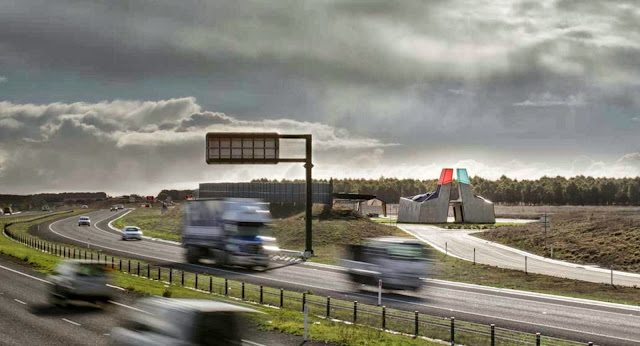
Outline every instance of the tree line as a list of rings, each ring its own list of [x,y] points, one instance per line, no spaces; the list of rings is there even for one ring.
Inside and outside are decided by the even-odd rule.
[[[559,176],[555,177],[545,177],[535,180],[521,180],[508,178],[504,175],[495,181],[478,177],[471,178],[471,182],[474,193],[496,203],[516,205],[640,205],[640,177],[630,178],[597,178],[586,176],[579,176],[568,178]],[[435,190],[438,179],[428,180],[388,178],[382,177],[378,179],[332,179],[333,191],[376,195],[380,199],[388,203],[398,203],[400,197],[407,197]],[[265,179],[255,181],[271,181]]]

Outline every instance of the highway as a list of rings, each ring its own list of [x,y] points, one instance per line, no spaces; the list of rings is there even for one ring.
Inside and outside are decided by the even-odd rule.
[[[583,342],[592,341],[599,344],[640,345],[640,307],[590,301],[578,299],[431,280],[427,280],[426,286],[419,292],[388,293],[384,295],[383,304],[390,307],[411,311],[415,310],[444,317],[454,316],[459,319],[481,323],[488,325],[493,323],[500,327],[516,329],[532,333],[540,332],[544,335],[568,338]],[[96,211],[89,214],[93,222],[91,227],[77,227],[77,216],[41,225],[36,234],[47,239],[84,246],[90,241],[91,246],[112,254],[130,257],[194,271],[203,272],[242,281],[301,291],[311,289],[316,294],[350,301],[354,300],[375,305],[376,293],[369,290],[355,290],[339,267],[319,265],[310,263],[285,266],[261,272],[253,272],[231,268],[219,268],[207,265],[191,265],[184,262],[184,250],[176,245],[147,240],[123,242],[116,231],[109,229],[108,222],[120,216],[123,212]]]
[[[554,260],[535,255],[509,247],[475,237],[469,234],[479,231],[475,230],[453,229],[444,229],[430,225],[406,224],[398,224],[397,226],[440,251],[468,261],[473,261],[474,248],[475,252],[476,262],[509,269],[525,270],[525,256],[527,256],[526,264],[528,272],[599,283],[611,284],[611,271],[608,269]],[[631,286],[640,286],[640,274],[636,274],[617,271],[613,271],[613,279],[614,285]]]
[[[125,293],[114,287],[114,300],[103,306],[98,306],[86,303],[79,303],[63,308],[50,305],[47,300],[47,295],[50,285],[46,276],[8,258],[0,256],[0,317],[0,345],[108,345],[111,330],[119,324],[131,310],[136,298],[133,294]],[[247,322],[243,337],[247,344],[255,346],[278,345],[300,345],[302,338],[284,333],[260,331],[252,322]],[[323,343],[311,342],[306,344],[314,345]]]

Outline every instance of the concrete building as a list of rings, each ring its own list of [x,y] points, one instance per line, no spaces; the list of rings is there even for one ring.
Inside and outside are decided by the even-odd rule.
[[[453,169],[447,168],[442,170],[436,191],[407,198],[402,197],[400,201],[398,215],[398,222],[415,223],[446,223],[450,206],[453,210],[454,222],[463,223],[495,223],[495,215],[493,203],[479,196],[474,195],[471,188],[470,181],[467,171],[463,168],[457,169],[457,180],[458,198],[453,200],[451,198],[452,193]]]

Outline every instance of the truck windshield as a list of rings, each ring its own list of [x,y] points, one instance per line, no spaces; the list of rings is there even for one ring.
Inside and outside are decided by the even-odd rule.
[[[392,244],[387,248],[387,252],[390,257],[398,259],[413,260],[420,260],[425,258],[425,249],[422,245],[418,244]]]
[[[236,229],[236,231],[237,235],[242,236],[254,236],[263,235],[265,227],[266,226],[262,223],[238,223]]]

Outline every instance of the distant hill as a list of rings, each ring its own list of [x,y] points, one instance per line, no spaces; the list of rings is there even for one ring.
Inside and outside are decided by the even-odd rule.
[[[0,205],[5,206],[11,205],[14,208],[18,210],[27,210],[36,208],[40,208],[45,205],[52,205],[66,203],[80,203],[85,204],[97,201],[102,201],[107,199],[107,194],[104,192],[66,192],[62,193],[45,193],[29,195],[0,194]]]

